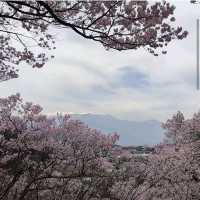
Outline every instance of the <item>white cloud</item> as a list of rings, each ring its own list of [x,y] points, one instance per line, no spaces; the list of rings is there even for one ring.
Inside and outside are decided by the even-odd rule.
[[[151,119],[165,120],[178,110],[183,111],[188,116],[199,109],[200,92],[196,91],[195,87],[196,53],[195,39],[196,27],[196,19],[199,15],[199,6],[195,6],[188,3],[180,2],[176,2],[176,12],[177,24],[181,24],[185,29],[189,30],[190,34],[188,38],[182,41],[173,41],[167,49],[169,54],[155,57],[142,49],[135,51],[118,52],[113,50],[107,51],[98,43],[86,40],[69,31],[64,32],[60,30],[55,33],[58,39],[57,46],[55,53],[56,58],[50,62],[42,69],[31,69],[26,66],[21,67],[21,74],[20,78],[2,83],[0,85],[1,96],[6,96],[18,92],[20,92],[25,100],[32,101],[40,104],[45,108],[45,112],[54,113],[58,111],[78,113],[100,113],[111,114],[117,117],[136,120]],[[141,73],[147,79],[149,84],[144,87],[129,87],[125,84],[119,85],[121,77],[118,71],[123,67],[128,67],[133,69],[133,71]]]

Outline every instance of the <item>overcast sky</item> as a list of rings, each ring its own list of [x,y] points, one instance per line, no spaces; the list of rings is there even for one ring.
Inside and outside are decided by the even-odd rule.
[[[196,91],[196,20],[200,13],[200,6],[190,4],[189,1],[175,1],[176,8],[175,15],[177,20],[176,23],[182,25],[184,29],[189,30],[189,35],[187,39],[180,41],[173,41],[167,48],[168,54],[155,57],[142,49],[136,51],[132,50],[123,52],[111,51],[106,51],[100,44],[86,40],[80,37],[68,30],[64,31],[60,30],[55,33],[57,38],[57,50],[55,50],[55,59],[47,63],[43,69],[32,69],[28,66],[20,67],[20,78],[0,83],[1,96],[7,96],[14,93],[19,92],[25,100],[37,103],[43,106],[45,112],[51,114],[56,113],[57,111],[65,113],[83,113],[110,114],[121,119],[140,120],[156,119],[162,121],[164,121],[179,110],[183,112],[186,116],[190,116],[200,108],[200,91]]]

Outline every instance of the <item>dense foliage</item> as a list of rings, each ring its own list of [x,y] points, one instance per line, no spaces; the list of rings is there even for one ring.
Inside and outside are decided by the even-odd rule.
[[[99,184],[103,184],[104,179],[102,171],[104,171],[103,163],[108,152],[118,138],[116,134],[108,136],[104,135],[97,131],[89,128],[80,122],[71,120],[70,121],[69,116],[61,116],[59,115],[55,118],[48,118],[40,113],[42,109],[39,105],[35,105],[31,103],[24,103],[18,94],[4,99],[0,99],[0,175],[0,199],[20,199],[18,200],[27,199],[75,199],[82,198],[85,194],[88,198],[96,195],[100,195],[96,190]]]
[[[105,135],[95,130],[89,128],[81,122],[73,120],[67,115],[62,116],[58,114],[56,117],[48,117],[41,114],[42,108],[38,105],[30,103],[24,103],[19,94],[0,99],[0,196],[0,200],[47,199],[51,200],[56,199],[83,199],[85,200],[100,199],[155,200],[153,199],[167,200],[192,199],[196,200],[200,198],[200,133],[200,113],[195,114],[193,118],[188,120],[184,119],[183,114],[179,112],[166,122],[163,126],[166,130],[166,141],[161,144],[157,145],[152,153],[145,156],[130,153],[128,150],[123,150],[114,145],[118,138],[117,134],[109,135]]]

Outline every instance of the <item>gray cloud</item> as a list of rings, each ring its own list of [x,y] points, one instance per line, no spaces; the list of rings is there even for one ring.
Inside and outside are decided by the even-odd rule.
[[[134,67],[123,67],[119,69],[119,75],[120,73],[119,82],[119,86],[123,87],[138,88],[142,89],[147,86],[150,87],[150,83],[147,75],[146,74],[136,70]]]

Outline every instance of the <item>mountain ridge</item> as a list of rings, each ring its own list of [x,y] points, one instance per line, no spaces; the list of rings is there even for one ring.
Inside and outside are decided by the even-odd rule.
[[[152,146],[161,142],[164,138],[164,131],[161,126],[161,122],[155,120],[133,121],[129,120],[119,119],[110,115],[94,114],[88,113],[86,114],[71,114],[71,118],[79,120],[88,125],[89,127],[94,128],[101,131],[105,133],[110,133],[117,132],[120,136],[119,144],[122,145],[128,146],[129,145],[145,145]]]

